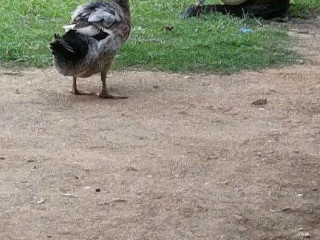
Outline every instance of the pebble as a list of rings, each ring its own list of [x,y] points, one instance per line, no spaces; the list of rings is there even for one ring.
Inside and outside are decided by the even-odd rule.
[[[253,102],[252,101],[252,105],[261,106],[262,105],[266,105],[267,103],[267,99],[259,99],[257,100]]]
[[[187,113],[186,111],[180,111],[177,113],[184,115],[188,114]]]
[[[286,207],[280,210],[283,212],[287,212],[292,211],[292,208],[288,207]]]
[[[229,181],[227,180],[226,180],[222,182],[222,184],[227,185],[229,185]]]
[[[309,238],[311,238],[311,234],[306,232],[301,235],[305,238],[311,239]]]
[[[46,202],[46,199],[42,198],[35,203],[40,204],[42,204]]]
[[[139,170],[133,167],[128,166],[127,168],[126,166],[126,171],[132,171],[136,172]]]
[[[236,229],[240,232],[243,232],[247,230],[245,227],[241,226],[240,226]]]

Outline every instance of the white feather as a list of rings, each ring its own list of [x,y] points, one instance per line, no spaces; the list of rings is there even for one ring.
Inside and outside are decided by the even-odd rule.
[[[73,30],[76,25],[77,24],[73,24],[71,25],[67,25],[62,27],[64,28],[66,32],[70,30]]]
[[[99,9],[91,14],[88,19],[88,22],[100,22],[102,20],[104,21],[106,25],[111,25],[116,21],[120,21],[121,19],[118,14],[116,14],[114,15],[100,8],[101,9]]]
[[[91,26],[86,26],[88,27],[84,27],[82,28],[76,29],[76,31],[84,35],[91,36],[93,36],[99,34],[99,29],[95,28],[97,27]]]

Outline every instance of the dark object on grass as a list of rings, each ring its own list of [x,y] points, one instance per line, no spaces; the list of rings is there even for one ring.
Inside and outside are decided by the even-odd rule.
[[[248,0],[247,2],[237,5],[222,5],[218,4],[210,5],[205,5],[201,4],[205,1],[198,2],[197,4],[191,6],[182,13],[183,17],[186,18],[198,16],[202,14],[215,12],[219,12],[223,14],[228,14],[239,17],[247,16],[252,17],[260,17],[265,19],[269,19],[278,18],[278,20],[286,21],[288,19],[288,15],[290,6],[290,0]]]

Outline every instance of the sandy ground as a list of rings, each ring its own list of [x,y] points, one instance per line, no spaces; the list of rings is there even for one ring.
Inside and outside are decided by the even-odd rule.
[[[302,40],[300,48],[310,60],[306,64],[256,72],[246,72],[230,76],[208,75],[184,75],[149,72],[113,72],[108,82],[113,92],[130,96],[125,100],[103,100],[93,96],[75,96],[69,93],[72,79],[61,76],[52,69],[43,70],[33,69],[0,69],[0,240],[73,239],[98,240],[221,240],[320,239],[320,47],[317,25],[300,25],[291,26],[292,33]],[[100,91],[100,82],[98,76],[80,82],[80,89]],[[251,105],[257,99],[267,99],[267,105]]]

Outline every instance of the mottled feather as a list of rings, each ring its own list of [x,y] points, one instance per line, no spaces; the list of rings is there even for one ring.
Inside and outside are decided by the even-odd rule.
[[[115,0],[111,2],[101,1],[89,2],[78,7],[74,12],[72,16],[72,20],[70,25],[64,26],[66,33],[58,42],[57,38],[53,44],[56,48],[53,52],[55,59],[54,63],[57,68],[62,74],[77,77],[88,77],[94,74],[102,71],[107,67],[111,66],[112,61],[129,35],[131,26],[130,21],[129,3],[128,0]],[[80,54],[74,54],[74,56],[81,56],[74,66],[68,62],[68,58],[62,59],[65,54],[56,52],[64,49],[69,52],[79,48],[72,45],[80,43],[86,43],[88,51],[86,55]],[[81,40],[70,41],[70,36],[74,36],[76,38],[81,38]],[[62,40],[68,36],[68,45],[66,40]],[[72,30],[74,33],[70,34]]]

